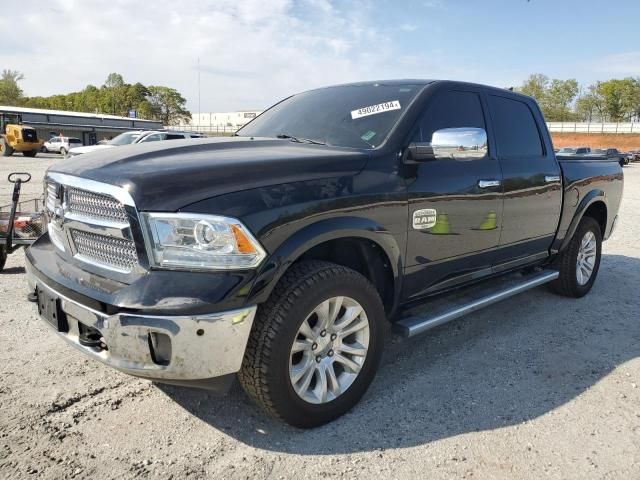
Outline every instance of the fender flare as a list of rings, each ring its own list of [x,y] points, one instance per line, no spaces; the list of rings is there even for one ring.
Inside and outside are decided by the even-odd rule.
[[[607,201],[605,191],[598,189],[592,190],[583,197],[576,208],[571,222],[567,230],[559,250],[559,252],[564,251],[569,244],[575,233],[579,224],[588,208],[596,202],[602,202],[605,206],[606,210],[608,214],[609,207]],[[606,232],[602,232],[603,237]]]
[[[293,234],[270,255],[260,268],[247,299],[248,303],[261,303],[267,300],[274,287],[290,266],[304,254],[312,248],[328,241],[344,238],[356,238],[369,240],[382,250],[387,257],[391,268],[394,281],[394,307],[400,298],[402,272],[403,264],[401,250],[394,236],[382,226],[370,219],[359,217],[347,216],[322,220],[304,227]]]

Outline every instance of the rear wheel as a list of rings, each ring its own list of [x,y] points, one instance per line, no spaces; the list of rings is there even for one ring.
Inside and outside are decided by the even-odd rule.
[[[11,156],[13,154],[14,150],[6,141],[7,140],[3,137],[1,138],[0,139],[0,154],[5,157]]]
[[[561,295],[576,298],[586,295],[592,287],[598,273],[601,256],[602,237],[599,225],[592,217],[583,217],[569,245],[556,261],[556,265],[560,272],[559,278],[550,284],[552,290]]]
[[[376,290],[368,280],[353,270],[327,262],[313,261],[297,264],[281,279],[269,300],[259,308],[246,351],[239,379],[247,393],[268,413],[296,427],[309,428],[324,424],[344,414],[358,402],[374,378],[381,356],[383,345],[384,308]]]

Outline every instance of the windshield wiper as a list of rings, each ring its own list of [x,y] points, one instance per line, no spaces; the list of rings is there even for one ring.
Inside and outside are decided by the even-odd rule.
[[[275,137],[281,139],[289,139],[293,142],[300,143],[306,143],[320,145],[327,145],[325,144],[327,143],[316,140],[296,137],[288,134],[279,134]]]

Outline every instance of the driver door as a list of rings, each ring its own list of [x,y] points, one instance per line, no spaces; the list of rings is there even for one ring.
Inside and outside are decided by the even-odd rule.
[[[409,216],[405,284],[408,299],[462,283],[490,273],[495,250],[499,244],[502,215],[502,175],[499,162],[492,152],[492,143],[489,139],[488,153],[466,157],[462,153],[419,162],[408,166],[412,173],[408,181]],[[487,123],[480,91],[449,90],[438,92],[429,100],[411,142],[432,142],[436,131],[440,136],[444,129],[458,128],[487,130]],[[432,216],[424,221],[425,213]]]

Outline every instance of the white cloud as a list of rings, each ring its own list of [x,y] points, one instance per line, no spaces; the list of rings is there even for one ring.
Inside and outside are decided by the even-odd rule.
[[[410,24],[406,23],[400,25],[400,29],[407,32],[413,32],[417,30],[418,28],[418,26],[414,24]]]
[[[376,28],[370,14],[375,8],[372,0],[355,0],[339,8],[328,0],[206,0],[135,2],[124,0],[51,0],[47,3],[37,0],[23,0],[20,9],[8,9],[0,18],[0,31],[15,31],[15,25],[20,25],[20,41],[0,43],[0,65],[22,71],[26,78],[22,85],[27,95],[47,95],[79,90],[88,84],[100,85],[110,72],[122,73],[126,81],[166,85],[176,88],[187,98],[192,111],[197,111],[197,58],[201,66],[201,103],[203,111],[265,107],[288,94],[323,85],[351,81],[409,76],[431,76],[434,72],[424,68],[434,62],[419,61],[406,68],[405,54],[392,38],[393,32]]]
[[[636,76],[640,75],[640,51],[631,51],[629,52],[617,53],[606,56],[594,62],[595,69],[599,72],[606,73],[612,76]]]

